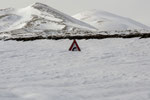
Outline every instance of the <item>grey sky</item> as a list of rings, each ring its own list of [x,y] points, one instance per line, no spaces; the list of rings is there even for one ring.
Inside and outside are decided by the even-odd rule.
[[[128,17],[140,22],[142,22],[142,23],[150,26],[150,0],[0,0],[0,8],[14,7],[15,8],[22,8],[32,4],[35,2],[39,2],[44,3],[52,7],[70,15],[73,15],[77,13],[85,10],[94,9],[104,10],[112,13],[126,17]]]

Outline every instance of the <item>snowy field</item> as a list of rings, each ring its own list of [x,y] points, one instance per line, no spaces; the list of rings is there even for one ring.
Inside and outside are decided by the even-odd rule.
[[[68,51],[69,48],[73,40],[60,40],[56,41],[52,40],[39,40],[26,42],[6,41],[0,41],[0,100],[150,100],[150,39],[141,39],[135,38],[133,39],[114,39],[92,40],[79,40],[77,41],[82,51],[80,52],[72,52]]]

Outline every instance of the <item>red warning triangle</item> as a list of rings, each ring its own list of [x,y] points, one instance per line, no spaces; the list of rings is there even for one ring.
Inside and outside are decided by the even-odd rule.
[[[74,40],[70,48],[69,47],[69,51],[81,51],[81,50],[78,45],[76,41],[77,40]]]

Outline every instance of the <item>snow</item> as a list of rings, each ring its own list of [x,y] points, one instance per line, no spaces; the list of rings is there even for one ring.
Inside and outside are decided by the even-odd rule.
[[[85,22],[95,27],[101,31],[110,31],[119,30],[117,31],[124,30],[138,30],[145,29],[150,30],[150,27],[149,27],[138,22],[131,19],[119,16],[105,11],[95,10],[96,9],[92,10],[84,11],[73,16],[75,18]]]
[[[78,43],[81,49],[81,52],[72,52],[68,50],[73,40],[40,40],[24,42],[10,41],[0,41],[0,99],[3,100],[149,100],[150,98],[150,51],[150,39],[142,39],[135,38],[131,39],[118,39],[88,40],[77,40]]]

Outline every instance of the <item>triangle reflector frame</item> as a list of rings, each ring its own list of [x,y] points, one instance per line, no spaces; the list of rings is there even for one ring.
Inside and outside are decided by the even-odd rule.
[[[81,50],[76,41],[75,39],[69,49],[69,51],[81,51]]]

